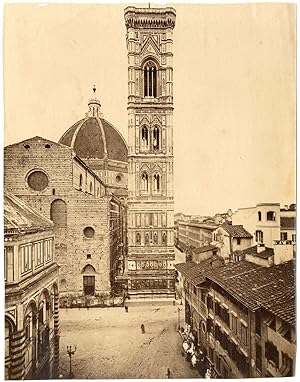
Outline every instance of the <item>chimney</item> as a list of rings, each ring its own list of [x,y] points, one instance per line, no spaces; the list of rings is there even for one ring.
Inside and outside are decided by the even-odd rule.
[[[257,253],[260,253],[264,251],[265,250],[265,246],[262,242],[261,244],[258,244],[257,247]]]

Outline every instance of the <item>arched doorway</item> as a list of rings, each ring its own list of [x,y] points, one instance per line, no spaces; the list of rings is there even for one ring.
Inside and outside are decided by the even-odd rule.
[[[89,264],[85,266],[82,271],[83,277],[83,291],[85,296],[90,296],[95,294],[95,276],[96,272],[94,267],[91,265]]]
[[[36,365],[37,353],[37,309],[35,301],[31,301],[27,306],[24,318],[25,343],[25,360],[24,364],[25,370],[25,374],[26,378],[34,378],[33,373],[35,369]]]
[[[62,200],[60,199],[56,199],[51,203],[50,214],[50,218],[54,223],[56,228],[61,228],[66,229],[67,227],[67,207],[66,203]]]
[[[6,317],[5,318],[5,380],[11,379],[11,347],[12,337],[14,330],[14,325],[10,318]]]

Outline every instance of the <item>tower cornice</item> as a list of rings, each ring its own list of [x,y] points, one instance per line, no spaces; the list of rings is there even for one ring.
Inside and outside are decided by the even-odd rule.
[[[125,9],[124,14],[125,20],[125,24],[127,28],[151,28],[155,29],[164,28],[174,28],[175,26],[176,13],[175,9],[171,7],[161,8],[138,8],[130,6]]]

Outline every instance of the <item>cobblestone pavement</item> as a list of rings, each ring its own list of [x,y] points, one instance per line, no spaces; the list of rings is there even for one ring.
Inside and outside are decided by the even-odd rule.
[[[77,346],[77,350],[72,359],[72,367],[75,379],[104,378],[167,378],[167,367],[171,373],[170,378],[199,378],[199,374],[195,369],[191,369],[189,364],[181,354],[182,339],[176,331],[177,323],[177,306],[143,306],[129,306],[129,312],[125,313],[124,308],[112,308],[68,309],[61,309],[60,313],[61,327],[60,352],[61,356],[61,374],[67,378],[69,371],[69,360],[66,350],[67,345]],[[141,323],[145,325],[145,334],[141,334]]]

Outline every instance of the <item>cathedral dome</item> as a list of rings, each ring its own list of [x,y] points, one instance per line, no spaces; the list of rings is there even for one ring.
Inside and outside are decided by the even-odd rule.
[[[114,126],[103,118],[96,116],[87,116],[87,117],[77,122],[66,131],[64,135],[60,138],[59,143],[66,145],[72,148],[79,157],[83,159],[88,158],[117,160],[118,161],[127,162],[127,156],[128,152],[126,143],[124,139]]]
[[[104,159],[127,162],[127,156],[128,152],[127,145],[123,137],[113,125],[103,118],[103,116],[100,110],[101,106],[100,101],[95,96],[96,87],[92,88],[94,92],[93,96],[88,103],[89,110],[85,118],[80,120],[68,129],[60,139],[59,143],[66,145],[72,148],[77,155],[82,159]]]

